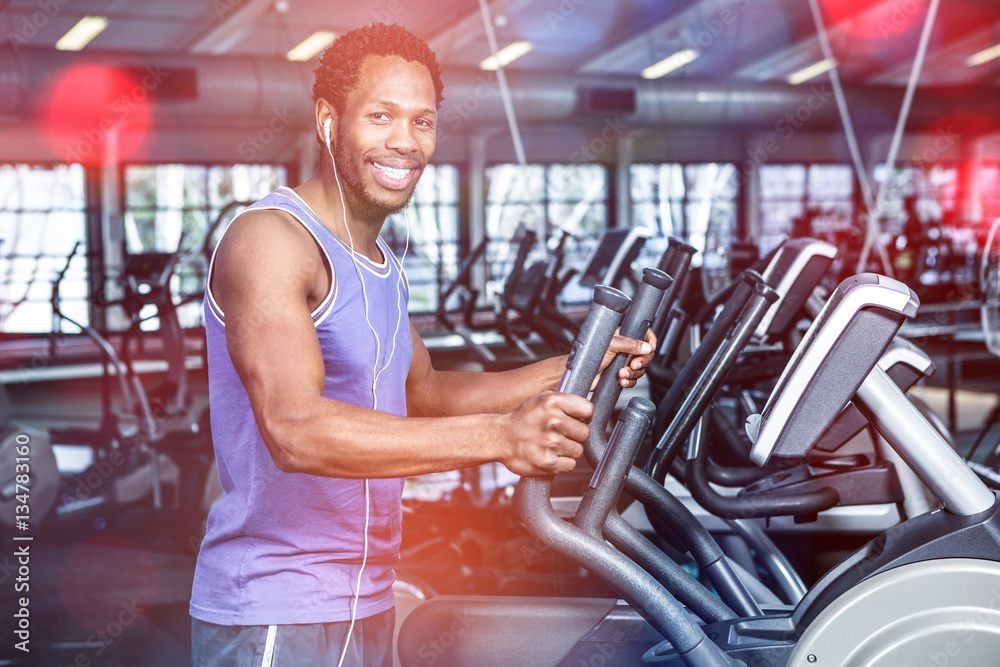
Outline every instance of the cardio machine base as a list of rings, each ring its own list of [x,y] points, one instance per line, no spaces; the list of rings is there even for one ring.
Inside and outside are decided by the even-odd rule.
[[[974,516],[957,516],[939,509],[894,526],[843,561],[819,580],[791,613],[780,613],[705,625],[705,632],[729,655],[750,664],[868,666],[880,664],[918,664],[901,644],[926,636],[930,644],[921,639],[922,659],[935,652],[967,647],[969,657],[985,650],[1000,655],[1000,605],[991,595],[1000,588],[1000,501],[991,508]],[[648,651],[643,661],[665,667],[684,664],[666,643]],[[915,616],[917,605],[908,598],[926,596],[935,611]],[[771,651],[783,645],[788,660],[779,660]],[[899,663],[878,661],[899,651]],[[859,653],[834,656],[834,645],[842,652],[857,648]],[[765,663],[754,663],[766,654],[770,655]],[[960,664],[992,664],[992,660]]]
[[[950,664],[979,665],[995,664],[1000,651],[1000,609],[997,604],[1000,587],[1000,562],[980,559],[953,558],[911,563],[879,574],[863,582],[825,609],[806,630],[788,661],[790,667],[831,664],[847,667],[876,667],[880,665]]]
[[[730,656],[747,664],[792,665],[832,664],[865,667],[881,664],[878,656],[906,654],[914,631],[927,637],[919,656],[960,651],[968,656],[1000,654],[1000,613],[992,596],[1000,587],[1000,503],[972,517],[954,516],[939,509],[896,526],[869,543],[823,577],[794,610],[772,609],[767,615],[705,625],[705,633]],[[444,596],[426,601],[406,620],[400,633],[399,654],[403,664],[424,664],[433,655],[435,665],[576,665],[601,655],[602,664],[675,666],[685,664],[639,614],[623,603],[608,599]],[[925,595],[935,610],[927,620],[912,618],[914,607],[901,592],[918,597]],[[858,653],[849,655],[844,663],[830,652],[860,646]],[[839,639],[844,623],[855,626],[849,639]],[[820,657],[823,662],[809,662],[809,655]]]

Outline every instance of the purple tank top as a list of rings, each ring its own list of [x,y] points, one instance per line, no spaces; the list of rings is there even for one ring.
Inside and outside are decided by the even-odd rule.
[[[228,353],[223,314],[207,289],[205,307],[211,423],[222,494],[210,511],[194,577],[190,613],[194,618],[221,625],[261,625],[321,623],[349,620],[361,573],[356,618],[365,618],[393,607],[394,566],[399,557],[403,479],[369,479],[367,562],[362,566],[365,544],[365,481],[282,472],[275,466],[255,422],[247,394]],[[408,290],[398,262],[382,239],[377,242],[387,260],[379,265],[358,254],[356,266],[349,247],[330,231],[294,191],[282,187],[245,210],[278,209],[291,214],[314,236],[333,272],[331,291],[312,315],[325,363],[324,397],[371,408],[401,416],[406,414],[405,385],[412,354],[407,308]],[[373,391],[373,375],[379,375]]]

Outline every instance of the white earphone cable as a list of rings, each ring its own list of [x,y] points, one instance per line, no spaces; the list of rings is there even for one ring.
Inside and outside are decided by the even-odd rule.
[[[328,119],[324,126],[326,145],[331,161],[341,203],[344,227],[347,234],[353,263],[361,285],[366,321],[375,341],[375,357],[373,369],[372,395],[373,399],[373,409],[377,409],[376,379],[376,371],[380,349],[380,343],[379,338],[370,320],[369,313],[369,304],[363,274],[358,261],[346,214],[346,203],[330,144],[330,120]],[[338,663],[338,667],[342,667],[356,621],[357,607],[359,600],[362,576],[367,563],[368,549],[368,535],[370,504],[369,483],[367,477],[364,481],[365,498],[364,541],[362,563],[357,576],[351,610],[351,618]]]
[[[378,369],[378,360],[381,349],[380,339],[371,321],[369,313],[370,308],[363,273],[358,260],[346,214],[346,202],[330,143],[330,119],[324,125],[326,145],[331,161],[342,209],[344,227],[347,234],[353,263],[361,285],[366,321],[375,341],[375,350],[372,387],[373,409],[378,409],[377,383],[380,376],[389,366],[394,356],[397,338],[402,318],[402,290],[403,272],[402,267],[409,247],[410,224],[407,212],[404,208],[404,216],[406,223],[406,239],[402,255],[398,263],[397,294],[397,317],[389,355],[382,367]],[[363,573],[366,566],[369,548],[370,490],[367,477],[364,481],[365,498],[364,542],[362,563],[358,573],[351,609],[351,618],[338,663],[338,667],[343,665],[355,624]],[[388,253],[385,259],[388,266],[393,265]]]

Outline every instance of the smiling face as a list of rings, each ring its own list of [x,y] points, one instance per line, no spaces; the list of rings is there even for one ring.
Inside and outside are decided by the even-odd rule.
[[[403,209],[411,197],[418,179],[434,151],[436,140],[436,94],[429,71],[424,65],[395,56],[368,56],[362,66],[357,86],[347,95],[343,113],[336,119],[333,152],[337,173],[342,184],[347,205],[353,217],[367,219],[380,225],[386,217]]]

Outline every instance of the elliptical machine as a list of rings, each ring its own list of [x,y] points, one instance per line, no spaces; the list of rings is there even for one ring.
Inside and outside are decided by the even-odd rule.
[[[407,665],[431,624],[444,618],[462,618],[464,633],[434,664],[510,664],[512,655],[518,664],[577,664],[579,657],[613,654],[615,664],[637,664],[636,646],[647,643],[642,664],[677,665],[851,665],[922,664],[961,653],[963,664],[992,665],[1000,649],[994,591],[1000,590],[1000,516],[996,498],[876,364],[904,320],[917,312],[917,298],[904,284],[881,276],[863,274],[842,282],[807,333],[760,417],[749,426],[754,439],[753,459],[759,464],[774,456],[802,456],[851,398],[938,498],[944,507],[894,526],[825,575],[794,608],[767,613],[737,614],[702,626],[645,568],[610,547],[601,536],[570,529],[551,512],[543,480],[523,480],[520,493],[524,523],[552,548],[572,556],[607,580],[629,604],[583,607],[579,602],[526,604],[517,600],[450,601],[437,597],[416,610],[407,620],[400,635],[400,654]],[[620,477],[599,472],[612,469],[634,452],[608,446],[594,479],[594,493],[616,499]],[[499,645],[494,637],[511,635],[518,631],[518,646]],[[657,644],[657,633],[668,641]]]
[[[432,657],[437,664],[455,665],[474,664],[573,664],[611,643],[616,661],[638,656],[662,637],[632,609],[617,605],[615,600],[575,598],[440,596],[422,604],[403,624],[398,651],[404,664],[418,663]],[[599,564],[589,568],[614,586],[621,580],[642,598],[654,597],[658,610],[687,614],[660,584],[670,585],[690,606],[711,619],[736,618],[736,614],[617,517],[612,529],[615,544],[636,554],[658,573],[655,578],[630,560],[599,539],[596,554]],[[605,349],[629,301],[624,294],[601,285],[595,292],[594,302],[575,345],[560,389],[586,395]],[[725,591],[727,601],[748,614],[758,611],[723,554],[698,524],[691,532],[701,539],[694,551],[705,556],[705,570],[715,585]],[[617,492],[608,493],[599,480],[608,480],[613,485],[625,484],[621,467],[610,467],[591,459],[597,470],[582,502],[578,522],[589,535],[604,522],[602,516],[618,517],[609,504],[617,500]],[[660,297],[669,279],[660,271],[648,268],[621,333],[640,337],[655,316]],[[587,448],[588,460],[605,439],[604,430],[621,390],[615,376],[626,360],[623,355],[606,370],[596,391],[605,398],[597,403]],[[630,446],[638,446],[652,412],[652,405],[643,399],[634,399],[630,409],[624,410],[627,436],[612,435],[611,441],[629,440]],[[440,628],[458,618],[463,622],[461,641],[439,652],[434,638],[441,634]],[[547,536],[539,540],[540,547],[578,558],[580,552],[556,544]],[[519,495],[536,484],[547,494],[553,479],[521,480]],[[496,636],[522,636],[528,640],[501,648],[493,643]],[[550,526],[562,523],[549,508]],[[655,626],[669,635],[670,622]],[[628,472],[628,481],[641,472],[634,469]],[[595,548],[588,541],[584,548]],[[620,645],[627,635],[627,646]]]

